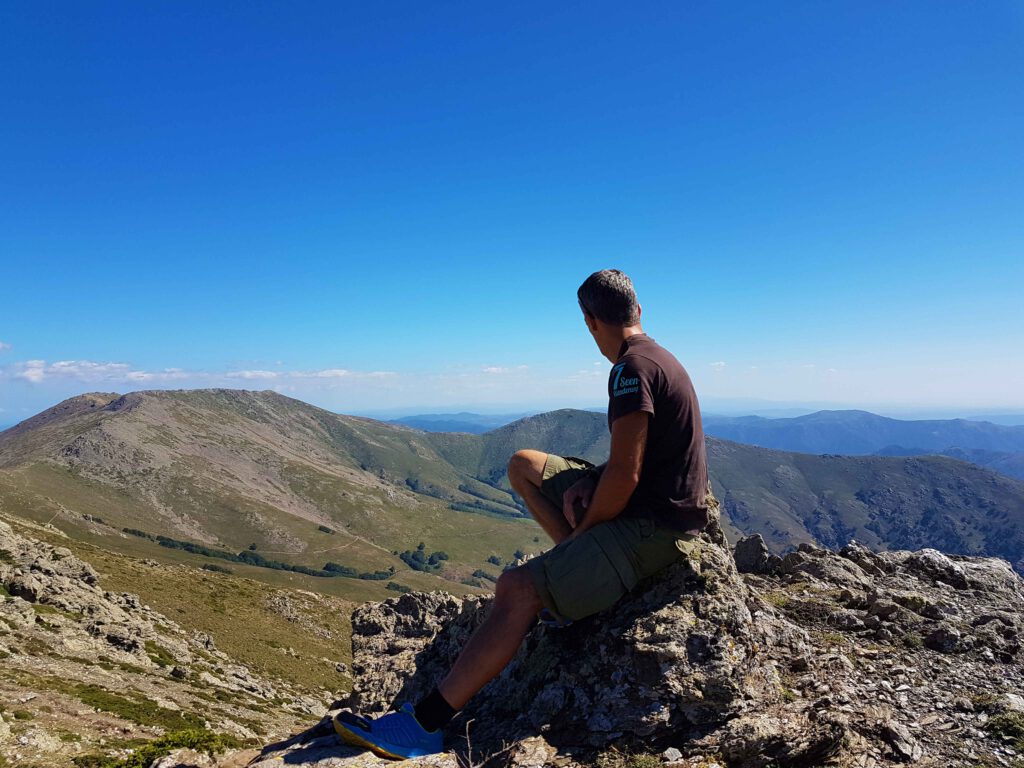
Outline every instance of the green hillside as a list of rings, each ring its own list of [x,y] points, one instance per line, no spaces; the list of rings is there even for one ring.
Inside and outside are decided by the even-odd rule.
[[[320,570],[330,562],[363,574],[395,570],[391,579],[326,578],[223,562],[218,564],[273,583],[283,582],[354,599],[384,598],[390,582],[421,589],[476,590],[460,583],[479,569],[496,570],[488,557],[509,561],[516,550],[539,551],[541,530],[521,513],[508,493],[496,491],[443,458],[422,432],[365,419],[339,416],[272,392],[205,391],[145,392],[126,395],[85,395],[66,402],[0,435],[0,508],[39,522],[51,522],[80,540],[163,561],[211,564],[211,558],[169,548],[138,533],[189,541],[225,553],[252,552],[281,563]],[[435,574],[410,569],[399,553],[415,550],[421,541],[427,553],[443,551],[450,557]]]

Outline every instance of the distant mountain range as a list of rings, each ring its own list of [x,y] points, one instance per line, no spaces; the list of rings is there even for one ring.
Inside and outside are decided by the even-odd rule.
[[[528,447],[602,461],[610,443],[604,414],[564,409],[525,418],[483,434],[433,433],[358,417],[340,416],[270,391],[196,390],[90,394],[70,399],[0,434],[0,505],[8,512],[62,528],[68,535],[139,556],[203,563],[209,555],[184,542],[230,554],[245,550],[277,562],[319,571],[329,562],[362,575],[395,573],[394,577],[322,579],[287,570],[269,571],[244,559],[229,566],[252,577],[314,581],[316,586],[356,600],[384,596],[389,580],[426,590],[442,583],[474,582],[476,572],[497,573],[515,551],[538,552],[549,545],[510,489],[504,467],[513,451]],[[712,479],[724,506],[724,526],[731,536],[758,531],[778,553],[805,540],[836,547],[854,538],[875,549],[932,547],[956,553],[1000,555],[1024,568],[1024,483],[949,457],[819,456],[773,450],[708,438]],[[426,555],[439,550],[449,556],[440,569],[417,569],[409,564],[420,542]],[[159,544],[159,535],[179,543]]]
[[[759,416],[722,416],[708,413],[704,417],[705,432],[709,435],[757,446],[809,453],[855,455],[906,456],[919,455],[944,455],[981,465],[1019,479],[1024,479],[1024,426],[1015,426],[1013,416],[1002,416],[1007,425],[962,419],[936,420],[899,420],[857,410],[823,411],[791,418],[770,418]],[[390,422],[432,432],[458,432],[481,434],[520,419],[522,415],[484,415],[467,412],[449,414],[429,414],[410,416]]]
[[[465,412],[457,413],[427,414],[414,415],[392,420],[387,423],[398,424],[430,432],[459,432],[475,434],[481,434],[532,414],[522,413],[498,415],[490,415]]]
[[[756,416],[730,417],[709,415],[704,418],[705,431],[710,435],[757,446],[793,451],[823,454],[906,456],[911,455],[946,455],[988,467],[1017,478],[1024,478],[1024,426],[1008,426],[962,419],[905,421],[885,417],[863,411],[824,411],[793,418],[770,419]]]

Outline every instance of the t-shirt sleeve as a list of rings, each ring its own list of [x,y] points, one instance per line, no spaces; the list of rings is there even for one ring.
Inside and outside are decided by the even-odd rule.
[[[655,411],[652,393],[652,379],[655,373],[654,366],[643,365],[646,361],[642,358],[634,358],[613,365],[609,378],[609,423],[613,422],[620,417],[636,411],[643,411],[654,415]]]

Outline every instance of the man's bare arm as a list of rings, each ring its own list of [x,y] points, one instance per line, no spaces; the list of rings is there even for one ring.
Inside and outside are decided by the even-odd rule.
[[[582,521],[577,523],[570,507],[566,510],[570,525],[574,525],[573,537],[598,524],[612,519],[622,512],[639,482],[648,433],[649,413],[642,411],[636,411],[616,419],[612,424],[610,457],[601,474],[599,482]]]

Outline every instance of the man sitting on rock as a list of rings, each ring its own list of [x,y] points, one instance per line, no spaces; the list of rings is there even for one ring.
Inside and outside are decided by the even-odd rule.
[[[556,547],[500,575],[488,617],[472,637],[445,678],[424,700],[373,720],[342,712],[335,719],[335,728],[345,741],[390,758],[414,757],[443,751],[442,729],[466,703],[510,662],[538,616],[549,625],[562,626],[609,608],[641,580],[686,557],[708,520],[708,505],[717,504],[710,492],[700,411],[691,380],[681,364],[644,332],[640,324],[641,310],[630,278],[616,269],[594,272],[577,290],[583,318],[602,355],[610,361],[608,422],[611,433],[610,458],[600,468],[580,459],[529,450],[518,451],[509,462],[509,480]]]

